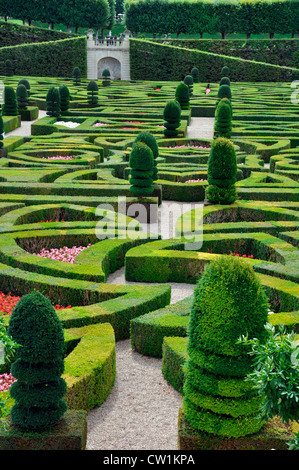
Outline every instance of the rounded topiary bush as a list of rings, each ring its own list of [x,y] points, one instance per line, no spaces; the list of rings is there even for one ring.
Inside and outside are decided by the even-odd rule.
[[[24,78],[19,80],[18,85],[22,85],[21,84],[25,86],[26,87],[28,98],[30,95],[30,91],[31,89],[29,81],[26,79]]]
[[[226,98],[230,100],[232,99],[232,95],[230,86],[225,84],[224,84],[220,86],[219,87],[217,97],[216,106],[217,106],[220,100],[224,98]]]
[[[70,104],[71,97],[70,94],[69,89],[66,85],[62,85],[59,87],[60,101],[60,106],[61,112],[65,112],[68,111]]]
[[[221,77],[229,77],[229,68],[226,66],[224,66],[221,70]]]
[[[245,260],[225,255],[205,266],[204,272],[195,289],[188,330],[188,341],[187,345],[188,357],[185,369],[183,411],[188,422],[197,430],[224,437],[239,437],[254,433],[261,429],[263,422],[260,417],[261,398],[251,384],[245,380],[253,365],[246,346],[238,341],[243,334],[251,338],[257,338],[262,342],[266,341],[267,333],[264,327],[267,321],[268,309],[267,297],[251,265]]]
[[[189,109],[190,107],[190,94],[188,85],[182,82],[176,88],[175,95],[175,99],[180,105],[181,109]]]
[[[8,76],[12,76],[14,75],[13,64],[11,60],[7,59],[5,62],[5,75]]]
[[[21,110],[26,110],[28,106],[28,95],[26,86],[22,84],[19,84],[16,90],[16,94],[18,107],[18,110],[23,111]]]
[[[98,103],[98,87],[97,83],[93,80],[89,82],[87,86],[87,96],[88,104],[91,106],[97,105]]]
[[[11,420],[14,425],[29,430],[38,430],[55,424],[65,413],[67,406],[63,398],[66,392],[66,384],[61,375],[64,370],[64,336],[62,326],[55,310],[48,299],[38,292],[35,291],[22,297],[14,309],[9,322],[8,333],[16,343],[20,345],[17,349],[14,362],[11,367],[11,373],[18,380],[10,387],[10,395],[16,401],[11,410]]]
[[[190,97],[193,95],[193,83],[194,83],[192,75],[187,75],[184,79],[184,83],[187,85],[189,89],[189,93]]]
[[[51,117],[57,117],[57,119],[60,115],[61,110],[60,103],[60,96],[59,89],[54,87],[50,87],[47,94],[46,99],[46,114]]]
[[[206,198],[211,202],[217,204],[230,204],[236,201],[237,195],[235,186],[237,171],[237,162],[236,155],[233,143],[228,138],[219,137],[212,142],[211,149],[208,161],[208,186],[206,189]]]
[[[231,138],[232,124],[232,109],[230,101],[226,97],[220,100],[217,106],[215,115],[214,132],[214,138],[220,137],[224,137],[229,139]]]
[[[73,82],[75,86],[76,86],[80,85],[81,81],[81,71],[78,67],[74,67],[72,74]]]
[[[159,149],[157,141],[154,135],[148,132],[145,131],[138,134],[133,143],[133,145],[137,142],[141,141],[142,142],[146,144],[151,150],[153,154],[154,162],[153,175],[153,179],[154,181],[158,179],[158,177],[157,158],[159,157]]]
[[[102,79],[103,77],[102,85],[105,86],[109,86],[110,84],[110,73],[109,69],[104,69],[102,73]]]
[[[178,130],[176,130],[180,127],[181,121],[181,108],[179,103],[175,100],[170,100],[172,101],[167,102],[163,112],[164,122],[164,135],[167,137],[176,137],[178,134]]]
[[[191,73],[194,83],[199,83],[199,69],[197,67],[193,67],[191,71]]]
[[[130,172],[129,181],[131,185],[130,187],[130,191],[133,195],[138,196],[146,196],[152,194],[154,190],[153,183],[153,178],[154,160],[153,153],[149,146],[141,141],[137,141],[133,146],[130,155],[129,160]]]
[[[16,93],[12,87],[10,86],[5,86],[4,89],[4,102],[2,110],[2,115],[5,116],[14,116],[18,115],[18,111]]]
[[[220,85],[219,83],[220,86],[225,85],[231,86],[230,85],[230,79],[227,77],[222,77],[220,81]]]

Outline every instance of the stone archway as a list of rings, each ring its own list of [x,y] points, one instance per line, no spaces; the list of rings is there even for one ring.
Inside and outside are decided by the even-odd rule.
[[[98,79],[102,79],[102,73],[104,69],[108,69],[110,71],[110,75],[111,79],[121,79],[121,64],[119,60],[112,57],[104,57],[98,61]]]

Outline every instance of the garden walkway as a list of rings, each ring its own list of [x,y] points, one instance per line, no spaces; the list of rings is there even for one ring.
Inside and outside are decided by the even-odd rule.
[[[190,123],[188,127],[186,136],[187,138],[206,139],[213,139],[214,118],[198,117],[192,117]]]

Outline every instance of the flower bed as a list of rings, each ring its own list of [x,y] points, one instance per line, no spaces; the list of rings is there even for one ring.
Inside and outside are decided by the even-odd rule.
[[[92,245],[90,243],[89,245],[85,247],[81,246],[78,247],[74,246],[70,248],[65,246],[61,248],[53,248],[49,250],[43,248],[40,252],[36,253],[32,253],[35,255],[46,258],[59,261],[66,262],[73,264],[77,256],[84,250],[90,246]]]
[[[4,293],[0,291],[0,315],[11,315],[12,312],[14,308],[17,304],[21,298],[21,296],[17,296],[13,295],[10,291],[8,294],[4,294]],[[54,306],[55,310],[61,310],[65,309],[72,308],[71,304],[65,307],[60,305],[61,304],[57,304]]]
[[[5,374],[0,374],[0,392],[4,392],[8,391],[10,387],[16,380],[10,373],[3,373]]]

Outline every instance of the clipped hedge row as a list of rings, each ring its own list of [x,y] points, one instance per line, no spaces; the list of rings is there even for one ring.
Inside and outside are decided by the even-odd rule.
[[[87,66],[86,37],[75,38],[31,44],[24,44],[13,46],[0,48],[0,74],[5,75],[5,60],[12,60],[15,75],[24,76],[38,76],[61,77],[70,77],[75,66],[80,68],[82,76],[86,76]]]
[[[146,40],[142,40],[134,38],[130,40],[130,57],[131,79],[138,80],[182,80],[190,71],[193,67],[197,67],[199,71],[199,75],[202,82],[218,82],[220,79],[220,74],[221,70],[225,65],[229,67],[231,80],[240,82],[245,81],[264,82],[291,81],[299,78],[299,69],[279,66],[261,62],[249,61],[244,59],[196,50],[181,48],[165,44],[158,44],[154,42]]]
[[[0,40],[1,48],[21,44],[35,43],[59,40],[68,38],[70,34],[55,30],[51,30],[44,28],[35,27],[31,27],[0,21]]]

